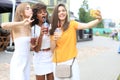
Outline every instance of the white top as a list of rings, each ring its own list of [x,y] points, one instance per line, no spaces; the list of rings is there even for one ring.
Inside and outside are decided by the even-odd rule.
[[[50,48],[50,38],[49,34],[47,35],[43,35],[42,41],[41,48],[42,49]],[[32,37],[39,37],[41,29],[42,28],[38,25],[36,25],[32,27],[32,32],[31,30],[32,34]],[[34,33],[34,29],[35,27],[35,31]]]

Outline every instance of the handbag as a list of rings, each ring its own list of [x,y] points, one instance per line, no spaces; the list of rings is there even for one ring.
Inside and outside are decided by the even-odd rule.
[[[72,77],[72,66],[71,65],[67,65],[63,64],[64,65],[57,65],[55,71],[55,73],[56,77],[63,78],[68,78]]]
[[[55,75],[56,77],[61,78],[68,78],[72,77],[72,66],[74,62],[75,58],[75,56],[72,63],[72,65],[63,64],[59,65],[58,66],[56,61]],[[56,60],[57,60],[57,59],[56,58]]]

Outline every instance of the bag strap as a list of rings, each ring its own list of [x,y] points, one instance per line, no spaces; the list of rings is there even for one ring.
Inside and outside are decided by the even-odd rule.
[[[35,38],[35,33],[36,27],[34,24],[34,36]]]
[[[55,51],[56,61],[56,67],[57,65],[57,55]],[[74,62],[76,57],[74,57],[71,65],[72,66]]]
[[[71,66],[72,66],[75,60],[75,58],[74,56]]]

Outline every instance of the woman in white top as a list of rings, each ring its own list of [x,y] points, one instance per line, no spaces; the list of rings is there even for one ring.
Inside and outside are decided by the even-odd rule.
[[[10,30],[12,31],[14,41],[15,45],[15,50],[13,56],[11,60],[10,67],[10,80],[30,80],[30,47],[31,31],[31,25],[30,25],[33,20],[31,20],[32,14],[32,10],[29,4],[27,3],[22,3],[18,5],[16,9],[15,18],[15,22],[6,22],[1,24],[3,25],[1,25],[3,29]]]
[[[36,80],[54,80],[53,73],[52,57],[52,53],[50,49],[50,39],[48,30],[45,27],[44,29],[45,25],[42,24],[46,24],[48,26],[50,25],[46,23],[50,23],[48,21],[48,15],[46,9],[46,5],[42,3],[37,3],[39,4],[36,4],[32,7],[33,11],[33,18],[34,20],[32,24],[33,25],[32,29],[32,33],[33,37],[41,38],[41,40],[37,40],[41,45],[37,48],[39,48],[39,51],[35,52],[37,51],[34,51],[33,61],[34,69],[36,77]],[[44,78],[46,77],[47,79]],[[46,30],[48,31],[45,31]]]

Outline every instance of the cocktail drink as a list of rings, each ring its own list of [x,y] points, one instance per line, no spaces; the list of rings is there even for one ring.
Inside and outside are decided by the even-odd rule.
[[[45,34],[49,33],[48,32],[49,24],[47,23],[45,18],[42,19],[44,19],[43,28]]]
[[[61,28],[56,28],[55,32],[60,36],[62,35],[62,31]]]
[[[48,33],[49,24],[46,22],[42,25],[45,26],[43,28],[45,33]]]
[[[37,38],[34,37],[30,39],[32,40],[30,41],[32,45],[36,45]]]
[[[96,9],[91,9],[90,12],[90,16],[95,17],[98,15],[96,14],[100,12],[100,11]]]

